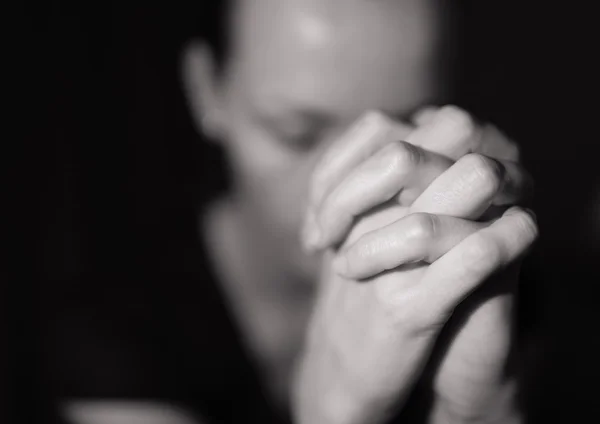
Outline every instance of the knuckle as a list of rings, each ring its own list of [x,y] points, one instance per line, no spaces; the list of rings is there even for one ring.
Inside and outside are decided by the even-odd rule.
[[[435,237],[436,227],[436,215],[420,212],[418,213],[413,213],[407,217],[409,229],[408,236],[413,239],[425,241],[430,240]]]
[[[454,105],[446,105],[440,109],[438,113],[443,114],[446,119],[452,120],[453,124],[458,128],[464,133],[466,139],[470,137],[474,135],[477,127],[476,123],[474,119],[469,113],[462,109]]]
[[[494,194],[500,190],[502,186],[504,178],[504,169],[500,163],[486,156],[475,153],[467,154],[462,160],[466,162],[474,180],[477,181],[481,188],[485,193]]]
[[[490,266],[495,266],[504,262],[504,256],[500,245],[490,237],[475,233],[472,237],[471,241],[467,246],[462,256],[464,265],[467,270],[473,270],[484,269]]]
[[[397,141],[390,144],[386,153],[386,158],[388,162],[388,170],[393,173],[398,173],[404,175],[418,165],[421,159],[421,152],[416,146],[404,141]]]
[[[349,248],[347,254],[350,259],[355,262],[355,266],[370,260],[380,252],[385,247],[382,242],[378,239],[372,239],[368,236],[364,236],[357,241],[354,245]]]

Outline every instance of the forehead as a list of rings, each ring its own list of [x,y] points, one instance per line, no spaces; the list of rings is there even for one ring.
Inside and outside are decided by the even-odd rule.
[[[273,106],[291,104],[308,109],[316,108],[342,115],[355,115],[372,108],[401,112],[428,100],[433,86],[432,66],[440,34],[439,26],[440,16],[433,0],[241,0],[235,16],[232,63],[237,82],[252,101]]]

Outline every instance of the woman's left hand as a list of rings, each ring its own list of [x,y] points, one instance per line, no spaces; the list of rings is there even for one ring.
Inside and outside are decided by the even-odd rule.
[[[405,173],[391,172],[377,165],[382,159],[370,154],[340,155],[335,151],[350,151],[350,146],[333,146],[317,170],[305,234],[319,233],[318,239],[306,240],[314,248],[328,249],[330,257],[335,257],[337,271],[347,280],[380,279],[381,273],[390,271],[400,277],[406,264],[420,262],[421,281],[434,280],[443,281],[454,274],[460,286],[460,270],[473,271],[479,265],[461,261],[469,246],[488,246],[482,262],[512,264],[513,260],[502,259],[503,248],[510,249],[511,240],[497,240],[499,227],[510,222],[507,214],[500,218],[502,209],[523,200],[530,191],[530,180],[518,163],[519,157],[517,147],[493,127],[476,127],[467,114],[453,107],[421,113],[417,127],[408,137],[408,142],[418,148],[400,145],[411,153],[398,156],[409,160],[401,165],[408,169],[421,160],[435,160],[437,165],[422,168],[435,170],[433,174]],[[434,378],[436,401],[432,415],[433,422],[461,422],[479,419],[483,422],[504,422],[514,415],[513,384],[504,380],[503,372],[510,349],[510,317],[517,277],[510,269],[493,283],[488,281],[454,310],[453,316],[466,318],[461,328],[449,339],[437,344],[436,351],[443,351]],[[522,223],[516,234],[530,241],[536,238],[537,227],[516,212],[513,221]],[[444,298],[444,287],[438,287],[430,295]],[[387,148],[390,156],[398,152],[398,144]],[[420,180],[405,184],[407,175]],[[385,158],[385,145],[376,154]]]

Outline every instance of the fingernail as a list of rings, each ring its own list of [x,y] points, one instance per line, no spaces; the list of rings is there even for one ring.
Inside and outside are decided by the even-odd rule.
[[[334,260],[332,264],[334,271],[342,276],[347,275],[348,269],[348,261],[345,255],[338,255]]]

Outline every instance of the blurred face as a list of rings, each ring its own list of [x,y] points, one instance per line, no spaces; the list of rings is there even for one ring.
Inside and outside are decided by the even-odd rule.
[[[232,24],[233,42],[226,75],[221,76],[216,94],[221,131],[235,177],[236,189],[245,213],[261,236],[261,241],[276,243],[292,266],[310,268],[310,261],[301,252],[298,238],[312,169],[327,146],[367,109],[379,109],[401,118],[406,117],[417,108],[440,99],[444,84],[440,74],[448,66],[440,61],[443,16],[435,0],[239,0]]]

